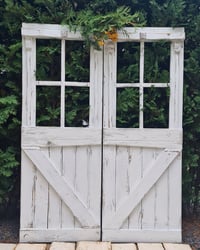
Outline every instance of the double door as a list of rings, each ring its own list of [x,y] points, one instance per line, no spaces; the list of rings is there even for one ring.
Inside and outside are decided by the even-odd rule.
[[[58,25],[45,25],[23,24],[22,28],[23,44],[23,103],[22,126],[22,164],[20,241],[25,242],[35,241],[40,242],[90,240],[99,240],[125,242],[142,242],[181,241],[181,178],[182,118],[182,74],[183,52],[182,42],[184,35],[183,30],[165,29],[156,30],[148,28],[128,30],[130,37],[118,34],[122,42],[132,42],[136,40],[139,44],[139,81],[135,83],[117,83],[117,44],[107,40],[102,50],[98,51],[91,48],[90,55],[90,76],[88,82],[66,81],[65,76],[65,49],[67,39],[81,39],[77,34],[73,34]],[[170,78],[170,83],[144,83],[144,53],[145,43],[152,37],[157,40],[164,39],[175,39],[176,35],[179,40],[171,41]],[[59,81],[37,80],[36,67],[36,38],[60,38],[61,46],[61,75]],[[169,107],[169,125],[165,128],[145,128],[144,103],[144,90],[153,86],[157,88],[170,88]],[[59,126],[36,126],[37,86],[54,86],[59,87],[60,97],[60,121]],[[65,96],[67,87],[74,87],[78,88],[87,87],[89,91],[89,112],[88,127],[66,127]],[[118,89],[138,89],[138,125],[134,128],[121,128],[116,125]]]

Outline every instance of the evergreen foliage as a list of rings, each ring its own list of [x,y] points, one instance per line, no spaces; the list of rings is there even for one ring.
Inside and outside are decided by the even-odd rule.
[[[126,26],[140,26],[144,24],[144,19],[141,13],[137,12],[131,15],[130,12],[130,8],[125,6],[121,6],[117,8],[113,11],[113,10],[106,13],[103,10],[103,13],[99,11],[98,4],[95,8],[93,3],[93,8],[85,9],[78,12],[71,18],[66,18],[63,22],[69,25],[70,29],[74,31],[79,30],[85,40],[87,45],[92,45],[99,49],[100,49],[100,45],[104,45],[104,40],[111,39],[116,42],[117,40],[116,30],[122,30]],[[115,36],[111,35],[115,34]]]
[[[10,207],[12,212],[17,210],[19,197],[20,140],[21,106],[21,74],[22,70],[21,63],[21,34],[20,30],[22,22],[51,23],[61,24],[66,18],[72,22],[77,13],[82,13],[89,10],[96,15],[100,13],[114,12],[121,6],[127,6],[130,10],[130,16],[139,11],[146,20],[146,26],[155,27],[161,26],[184,27],[186,32],[185,49],[184,96],[184,120],[183,181],[183,199],[184,211],[198,212],[200,201],[200,126],[200,90],[199,86],[200,78],[200,12],[200,3],[195,0],[104,0],[63,0],[1,0],[0,5],[0,111],[0,212],[7,212]],[[66,78],[70,80],[77,80],[88,81],[88,70],[89,54],[84,44],[75,45],[67,44],[68,61],[66,59]],[[119,127],[127,126],[132,127],[138,127],[138,114],[132,111],[138,110],[138,90],[126,89],[118,91],[117,123]],[[66,126],[80,126],[80,119],[88,119],[88,92],[85,88],[78,89],[72,88],[66,91],[67,111]],[[147,120],[146,127],[153,126],[165,127],[167,123],[166,108],[163,100],[168,100],[168,91],[159,93],[153,88],[144,94],[147,101],[144,110]],[[137,44],[125,44],[119,48],[120,57],[118,69],[118,81],[122,82],[129,81],[138,81],[138,53]],[[145,69],[149,70],[144,80],[150,82],[158,79],[164,82],[168,82],[168,60],[162,60],[162,55],[167,54],[167,49],[161,44],[155,49],[153,43],[146,56]],[[56,55],[58,65],[60,58],[58,46],[54,40],[47,46],[41,41],[38,54],[38,60],[44,64],[37,65],[37,78],[42,79],[57,79],[60,74],[55,69],[55,62],[52,58]],[[49,124],[56,123],[60,115],[58,109],[59,98],[51,97],[57,92],[38,89],[39,106],[37,110],[38,124]],[[48,108],[46,104],[47,100],[52,100]],[[88,22],[85,28],[89,28]],[[78,109],[81,104],[82,110]]]

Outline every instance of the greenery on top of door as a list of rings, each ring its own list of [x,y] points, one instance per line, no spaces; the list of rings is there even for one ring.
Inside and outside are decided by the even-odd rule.
[[[200,136],[200,90],[199,86],[200,78],[200,15],[199,11],[200,5],[196,0],[146,0],[142,1],[136,0],[130,0],[126,1],[118,0],[104,0],[100,1],[96,0],[78,0],[74,1],[70,0],[62,1],[64,0],[33,0],[29,1],[21,0],[2,0],[0,3],[0,26],[1,30],[0,35],[0,138],[0,214],[13,214],[17,211],[19,196],[20,152],[20,132],[21,110],[21,76],[22,70],[21,55],[21,37],[20,30],[22,22],[51,23],[61,24],[67,16],[71,16],[76,12],[89,9],[100,12],[106,12],[113,11],[124,4],[131,9],[130,13],[133,14],[137,11],[141,12],[146,21],[146,26],[155,27],[160,26],[185,27],[186,34],[185,47],[184,108],[184,115],[183,119],[184,129],[183,174],[183,201],[184,211],[197,212],[200,204],[200,144],[199,140]],[[85,51],[81,47],[76,49],[76,53],[71,55],[71,59],[67,66],[66,76],[70,79],[82,80],[87,81],[88,75],[88,69],[85,69],[84,55]],[[152,50],[150,49],[147,55],[149,62],[145,67],[150,70],[145,80],[149,80],[157,76],[164,81],[168,79],[168,73],[165,65],[161,63],[161,68],[158,67],[156,55],[162,53],[162,49],[155,50],[152,58]],[[159,108],[156,101],[160,98],[155,90],[149,90],[153,96],[148,102],[148,107],[144,107],[156,115],[148,118],[150,123],[158,122],[164,127],[167,123],[163,113],[166,108],[159,103]],[[124,53],[124,64],[120,64],[120,70],[117,77],[122,80],[125,78],[124,72],[133,78],[138,77],[136,63],[132,63],[128,53]],[[126,97],[133,94],[137,105],[137,91],[130,93],[132,90],[123,90],[128,92],[126,94],[121,91],[118,106],[118,113],[124,113],[129,112],[132,104],[131,100],[125,105],[123,104]],[[50,55],[57,52],[54,47],[45,51],[41,55],[47,63],[46,68],[37,73],[43,75],[47,71],[53,72],[56,68],[52,63]],[[40,118],[49,120],[50,113],[55,120],[59,117],[59,112],[55,109],[45,110],[46,117]],[[77,117],[75,114],[79,110],[75,110],[68,118],[71,124],[76,122]],[[88,98],[88,92],[81,93],[80,89],[76,95],[82,95],[82,102],[87,102]],[[126,117],[120,116],[117,123],[123,126]],[[137,117],[130,117],[129,122],[132,123],[136,121]],[[123,70],[124,65],[130,65],[127,70]],[[71,100],[71,105],[77,102],[78,99]],[[132,51],[137,60],[137,51]],[[69,45],[69,52],[74,45]],[[167,93],[162,94],[167,98]],[[45,106],[44,102],[41,105]]]

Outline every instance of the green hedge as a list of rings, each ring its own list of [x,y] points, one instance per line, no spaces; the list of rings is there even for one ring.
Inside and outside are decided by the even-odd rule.
[[[118,7],[125,4],[130,7],[132,13],[140,11],[146,19],[146,26],[155,27],[161,26],[185,27],[186,34],[185,47],[184,96],[184,115],[183,119],[184,129],[183,174],[183,207],[185,212],[197,212],[200,205],[200,151],[200,90],[199,86],[200,80],[200,15],[199,11],[200,5],[196,0],[125,0],[105,0],[99,1],[79,0],[75,1],[65,0],[32,0],[28,1],[20,0],[1,0],[0,5],[0,213],[16,212],[19,205],[20,147],[21,101],[21,75],[22,71],[21,62],[21,22],[53,23],[60,24],[65,19],[74,16],[74,12],[89,8],[94,12],[104,12],[113,11]],[[147,127],[152,125],[165,127],[167,123],[165,112],[166,108],[163,100],[168,98],[168,93],[157,93],[154,89],[150,89],[145,96],[148,101],[145,107]],[[128,126],[137,126],[138,117],[133,113],[128,117],[123,115],[137,108],[138,92],[126,89],[118,93],[117,123],[119,127]],[[81,101],[79,92],[72,94],[75,90],[71,87],[66,94],[70,100],[67,110],[68,114],[66,122],[67,126],[79,126],[78,116],[83,115],[80,119],[87,117],[87,102],[88,94],[86,90]],[[68,51],[71,61],[68,65],[66,74],[69,79],[87,79],[88,73],[84,66],[88,59],[87,49],[83,50],[84,45],[77,45],[76,53]],[[157,49],[153,48],[148,49],[146,67],[150,73],[145,77],[149,79],[168,79],[168,72],[165,63],[158,61],[159,55],[166,54],[165,47],[161,43]],[[138,57],[136,44],[131,47],[127,44],[120,51],[120,69],[117,78],[123,80],[128,75],[129,79],[136,79],[138,70],[131,60]],[[38,77],[45,77],[53,62],[46,56],[58,52],[50,49],[46,51],[42,43],[38,55],[44,53],[40,60],[44,63],[45,67],[38,67]],[[55,103],[51,102],[49,110],[42,114],[38,113],[38,124],[47,124],[52,118],[56,121],[59,114]],[[50,100],[51,92],[41,90],[37,97],[41,99],[38,109],[44,105],[44,100]],[[84,56],[84,63],[80,64],[80,57]],[[78,107],[80,103],[84,109],[80,111]],[[130,51],[134,56],[130,58]],[[73,49],[73,44],[68,47]],[[156,107],[159,102],[159,109]],[[135,100],[132,104],[131,100]]]

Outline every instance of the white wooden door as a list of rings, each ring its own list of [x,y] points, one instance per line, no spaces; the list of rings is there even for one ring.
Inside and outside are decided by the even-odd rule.
[[[89,82],[77,82],[65,80],[65,61],[69,59],[65,58],[66,40],[81,40],[80,36],[68,33],[59,25],[49,25],[23,24],[22,30],[23,42],[23,103],[22,126],[22,155],[21,178],[21,207],[20,242],[42,242],[63,241],[96,240],[100,240],[101,188],[101,147],[102,129],[101,131],[102,117],[102,53],[91,49],[90,56],[90,78]],[[59,39],[61,46],[61,71],[56,64],[57,70],[61,72],[60,81],[50,81],[48,80],[40,81],[36,79],[36,39],[50,39],[54,38]],[[89,110],[89,127],[65,127],[65,91],[71,86],[78,88],[87,87],[89,90],[90,109]],[[36,88],[39,86],[47,87],[50,86],[59,88],[60,96],[60,125],[56,127],[50,127],[36,126]]]
[[[22,149],[20,241],[27,242],[34,241],[39,242],[93,240],[101,240],[131,242],[181,241],[181,161],[182,139],[182,114],[183,50],[184,30],[177,28],[126,28],[127,34],[119,32],[119,42],[140,42],[139,81],[135,83],[117,83],[117,44],[107,41],[101,51],[97,51],[91,48],[90,55],[90,82],[65,81],[65,59],[66,40],[82,40],[79,33],[71,33],[67,28],[57,25],[22,24],[23,45],[23,101],[22,124]],[[144,83],[144,50],[146,42],[165,40],[171,43],[170,70],[170,79],[168,83]],[[59,81],[37,80],[36,75],[36,39],[58,39],[61,44],[61,73]],[[152,87],[158,88],[170,88],[169,115],[169,128],[144,128],[144,89]],[[60,126],[54,127],[46,127],[36,126],[36,86],[55,86],[60,88]],[[71,86],[79,88],[84,87],[89,88],[89,124],[87,128],[65,126],[65,90]],[[139,88],[139,128],[116,128],[117,88]]]
[[[124,242],[181,242],[181,161],[182,139],[182,113],[183,59],[183,41],[184,35],[183,30],[177,29],[175,34],[173,29],[144,29],[129,34],[129,39],[125,39],[121,38],[121,43],[127,40],[130,42],[138,42],[140,47],[139,72],[139,82],[131,83],[127,82],[123,83],[118,83],[116,78],[117,72],[117,44],[107,41],[104,52],[104,106],[103,115],[104,119],[103,128],[103,190],[102,239],[111,241]],[[170,39],[170,79],[168,83],[157,82],[147,83],[144,80],[145,45],[149,42],[155,42],[163,39]],[[168,128],[144,128],[144,90],[153,86],[158,90],[170,87],[169,114],[169,123]],[[139,124],[138,128],[116,128],[116,116],[117,90],[124,88],[137,88],[139,93],[138,97],[139,107]]]

